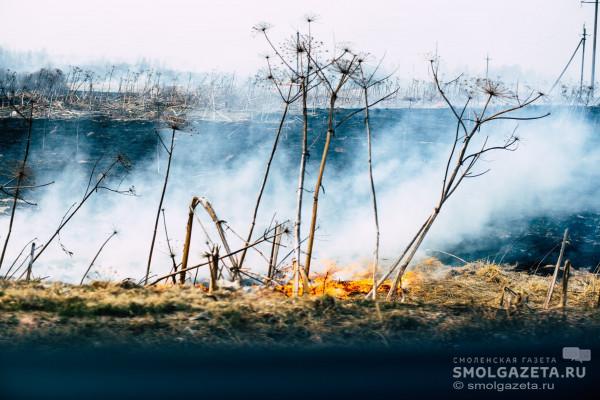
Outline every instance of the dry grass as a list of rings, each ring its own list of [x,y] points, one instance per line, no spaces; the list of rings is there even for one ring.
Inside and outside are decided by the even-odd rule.
[[[277,290],[256,288],[243,291],[220,291],[210,295],[200,288],[169,286],[127,288],[115,283],[97,282],[82,287],[56,283],[0,282],[0,345],[37,342],[48,343],[79,341],[96,345],[115,343],[158,345],[168,343],[303,345],[365,343],[387,345],[394,343],[493,339],[526,335],[594,336],[600,327],[600,314],[595,306],[599,294],[600,280],[588,273],[577,272],[571,279],[567,310],[557,309],[561,290],[558,284],[550,311],[541,309],[550,277],[532,276],[495,265],[472,264],[459,268],[447,268],[434,261],[419,265],[406,275],[403,285],[405,294],[403,302],[387,303],[364,300],[364,295],[370,288],[368,280],[342,281],[318,276],[311,289],[314,295],[298,299],[287,298],[284,287]],[[505,309],[499,306],[504,286],[522,295],[522,301]]]
[[[520,296],[520,302],[513,298],[511,307],[526,307],[534,309],[542,307],[551,278],[515,271],[509,266],[480,262],[468,264],[462,267],[446,267],[433,257],[425,260],[405,273],[402,282],[404,295],[403,302],[408,303],[447,306],[470,306],[500,308],[506,308],[508,302],[500,304],[505,287]],[[313,281],[310,290],[311,295],[327,295],[341,299],[363,298],[372,288],[372,280],[357,273],[357,279],[343,280],[332,278],[329,272],[317,276]],[[570,277],[567,297],[568,301],[567,306],[571,308],[591,308],[596,306],[600,295],[600,277],[587,271],[574,271]],[[550,308],[559,307],[562,294],[562,285],[556,284]],[[292,283],[276,289],[289,296],[292,294]],[[378,293],[383,294],[389,290],[391,282],[387,281],[379,288]]]
[[[517,272],[508,267],[486,263],[472,263],[462,267],[450,269],[440,265],[423,265],[416,267],[413,271],[416,276],[414,285],[408,285],[407,300],[420,303],[430,303],[442,305],[472,305],[496,308],[501,307],[500,302],[505,287],[521,296],[521,301],[513,306],[541,309],[546,296],[551,277],[532,275],[522,272]],[[600,293],[600,278],[587,271],[574,271],[569,280],[569,285],[567,293],[567,308],[591,308],[596,307]],[[557,283],[549,308],[559,308],[562,295],[562,285]]]

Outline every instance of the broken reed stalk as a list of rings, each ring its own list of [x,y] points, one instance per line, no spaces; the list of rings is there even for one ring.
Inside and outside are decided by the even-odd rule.
[[[509,309],[512,307],[513,303],[513,298],[516,299],[515,305],[517,305],[521,303],[522,298],[521,294],[518,293],[509,287],[508,286],[504,286],[502,291],[502,295],[499,304],[499,306],[505,308],[505,309]],[[505,298],[508,298],[507,302],[505,302]]]
[[[181,270],[183,271],[187,269],[191,240],[193,224],[193,219],[196,207],[199,203],[198,197],[193,197],[189,207],[187,224],[186,225],[186,231],[183,250],[182,257],[181,266]],[[185,283],[186,276],[185,272],[180,272],[180,283],[183,284]]]
[[[31,278],[32,273],[33,261],[35,253],[35,242],[32,242],[31,246],[30,255],[30,260],[28,264],[27,272],[26,277],[26,281],[29,282]]]
[[[146,272],[144,282],[147,286],[149,277],[155,243],[160,215],[160,211],[163,203],[167,187],[173,153],[174,147],[174,142],[176,130],[174,127],[172,131],[170,147],[168,151],[168,160],[166,172],[163,186],[155,220],[152,238],[149,253]]]
[[[271,251],[269,259],[269,264],[267,276],[270,279],[272,279],[276,271],[276,268],[281,238],[281,227],[275,222],[276,226],[275,231],[275,238],[272,244]]]
[[[80,282],[80,285],[83,285],[83,283],[95,262],[98,257],[103,249],[112,238],[117,235],[117,231],[115,229],[102,244],[92,260],[90,264],[86,270]],[[33,247],[32,250],[33,252]]]
[[[564,253],[568,238],[568,227],[564,232],[560,251],[559,255],[550,283],[545,300],[543,307],[544,309],[548,309],[551,300],[558,275],[558,272],[562,263],[562,258],[563,260]]]
[[[273,240],[276,236],[266,236],[272,231],[268,231],[261,238],[256,240],[249,245],[232,252],[219,257],[220,260],[230,257],[250,248],[254,247],[264,242]],[[181,269],[177,272],[170,273],[162,276],[154,280],[149,286],[155,285],[161,281],[169,278],[182,272],[187,272],[199,268],[203,266],[209,265],[209,261],[204,263],[198,264],[185,269]]]
[[[571,264],[570,260],[566,260],[564,267],[563,273],[562,298],[562,308],[566,308],[567,304],[568,292],[568,284],[570,275],[571,265]]]
[[[224,248],[227,254],[232,253],[231,249],[227,240],[223,226],[224,221],[219,219],[211,203],[207,199],[203,197],[199,197],[198,200],[203,207],[214,223]],[[231,265],[232,266],[230,270],[239,270],[237,258],[233,254],[229,258]]]
[[[17,171],[17,181],[13,197],[11,213],[10,215],[8,228],[0,257],[0,270],[2,267],[8,245],[12,232],[16,210],[23,180],[25,179],[25,170],[30,151],[32,130],[33,118],[34,102],[31,100],[29,117],[25,117],[10,101],[14,109],[21,117],[27,121],[28,125],[27,141],[26,142],[25,150],[22,162]]]
[[[218,246],[213,246],[212,250],[209,256],[209,260],[210,262],[209,266],[210,270],[209,283],[209,293],[213,293],[213,291],[218,289],[217,282],[217,277],[219,269],[219,250]]]

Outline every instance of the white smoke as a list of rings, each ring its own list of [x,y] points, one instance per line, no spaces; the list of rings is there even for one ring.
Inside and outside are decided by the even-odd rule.
[[[482,169],[491,168],[491,172],[481,177],[466,181],[444,208],[423,248],[443,249],[460,242],[464,237],[481,234],[483,240],[494,240],[485,236],[486,228],[500,219],[554,212],[574,212],[597,209],[600,152],[594,145],[594,123],[574,111],[558,110],[544,120],[521,122],[518,131],[522,140],[516,152],[493,153],[482,161]],[[211,201],[218,215],[241,236],[246,236],[259,187],[276,129],[275,124],[265,124],[249,131],[238,123],[199,124],[195,133],[177,133],[171,176],[164,205],[172,247],[180,261],[188,209],[192,196],[205,196]],[[166,163],[162,153],[158,171],[155,156],[137,163],[122,186],[135,185],[138,196],[132,198],[104,191],[95,194],[61,233],[61,243],[75,254],[68,256],[55,241],[34,265],[34,276],[77,283],[101,244],[115,228],[119,231],[102,252],[90,274],[93,279],[141,278],[144,274]],[[374,132],[374,169],[380,216],[383,265],[395,258],[434,207],[441,188],[443,168],[454,132],[448,111],[447,126],[435,134],[439,142],[414,144],[421,141],[418,129],[408,129],[404,120]],[[367,171],[365,137],[351,140],[338,133],[331,150],[351,152],[345,165],[328,164],[324,180],[325,191],[320,196],[317,238],[315,246],[316,269],[322,268],[323,260],[332,260],[341,265],[358,262],[367,265],[371,258],[374,242],[374,229]],[[57,184],[38,190],[37,208],[18,208],[14,231],[2,275],[23,246],[36,236],[39,245],[48,239],[71,204],[80,199],[87,183],[90,163],[74,170],[66,169],[52,178]],[[273,220],[293,220],[298,168],[291,160],[291,153],[299,148],[280,145],[260,208],[254,238],[260,236]],[[308,172],[303,214],[303,234],[307,233],[320,148],[313,148]],[[168,272],[171,266],[161,216],[151,273],[158,275]],[[204,261],[206,236],[195,221],[190,264]],[[500,141],[512,132],[515,124],[505,122],[487,125],[482,133]],[[266,263],[258,253],[250,250],[247,265],[257,272],[265,273]],[[197,212],[214,241],[218,239],[211,222],[199,206]],[[234,250],[243,243],[231,232],[227,232]],[[231,143],[247,143],[224,155],[222,148],[234,148]],[[287,237],[280,255],[287,254],[292,240]],[[97,154],[78,154],[78,159],[95,160]],[[0,232],[7,232],[8,217],[1,219]],[[268,256],[269,244],[259,247]],[[290,128],[286,128],[283,136],[292,137]],[[410,146],[402,145],[407,140],[414,143]],[[207,276],[201,268],[200,277]]]

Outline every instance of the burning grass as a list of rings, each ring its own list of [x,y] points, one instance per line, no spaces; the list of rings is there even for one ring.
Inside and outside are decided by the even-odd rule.
[[[183,343],[253,345],[310,345],[364,343],[379,345],[452,340],[492,340],[523,335],[564,335],[594,337],[600,325],[600,314],[595,306],[600,292],[600,279],[590,273],[578,271],[571,277],[567,309],[558,309],[561,291],[558,287],[549,310],[543,310],[542,306],[550,277],[533,276],[496,265],[477,263],[450,269],[432,260],[413,268],[403,282],[403,302],[374,302],[363,298],[370,289],[369,279],[341,280],[328,273],[315,277],[311,287],[311,295],[296,299],[289,298],[289,286],[274,289],[254,287],[236,291],[223,290],[210,294],[198,287],[163,286],[141,287],[102,282],[81,286],[52,283],[0,282],[0,344],[31,343],[82,342],[96,345],[132,342],[147,345],[170,343]],[[505,286],[520,295],[520,301],[500,306]]]
[[[450,267],[443,265],[434,258],[429,258],[405,273],[402,279],[403,303],[449,306],[476,306],[496,308],[505,308],[508,304],[507,297],[513,296],[510,307],[526,307],[535,309],[542,307],[548,288],[550,277],[541,276],[515,271],[512,267],[482,262],[471,263],[461,267]],[[313,279],[310,289],[311,296],[327,295],[340,299],[362,298],[371,290],[372,282],[365,272],[356,274],[356,279],[345,280],[334,277],[345,269],[331,265],[326,272],[318,275]],[[596,307],[600,294],[600,277],[588,271],[572,271],[567,296],[567,306],[575,308]],[[556,286],[550,307],[558,307],[562,293],[562,287]],[[289,297],[292,293],[292,283],[276,288]],[[378,295],[388,292],[391,283],[388,279],[378,290]]]

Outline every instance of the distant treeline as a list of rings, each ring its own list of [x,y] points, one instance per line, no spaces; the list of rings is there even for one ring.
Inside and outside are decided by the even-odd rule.
[[[67,118],[85,113],[99,113],[116,118],[150,119],[162,109],[169,109],[181,113],[191,110],[202,113],[204,117],[214,119],[228,118],[225,113],[268,113],[277,109],[279,103],[276,91],[268,82],[268,71],[259,71],[255,76],[242,78],[232,73],[186,73],[152,67],[147,64],[141,63],[135,66],[124,64],[102,67],[94,66],[87,68],[76,66],[64,68],[44,67],[31,72],[24,72],[6,68],[0,68],[0,117],[11,116],[10,102],[23,106],[33,100],[37,103],[36,116]],[[395,76],[374,88],[376,96],[398,88],[397,94],[377,106],[381,107],[434,107],[442,105],[443,101],[434,84],[428,80],[408,79]],[[462,75],[448,81],[444,88],[445,94],[450,98],[459,98],[469,94],[475,105],[486,97],[481,88],[487,79]],[[588,93],[580,93],[579,88],[562,85],[546,101],[555,104],[589,104],[592,100]],[[357,108],[361,103],[361,88],[350,83],[340,94],[337,107]],[[326,108],[327,96],[323,90],[315,90],[310,94],[309,106],[313,108]],[[526,92],[534,90],[526,84],[508,84],[500,82],[508,92]]]

